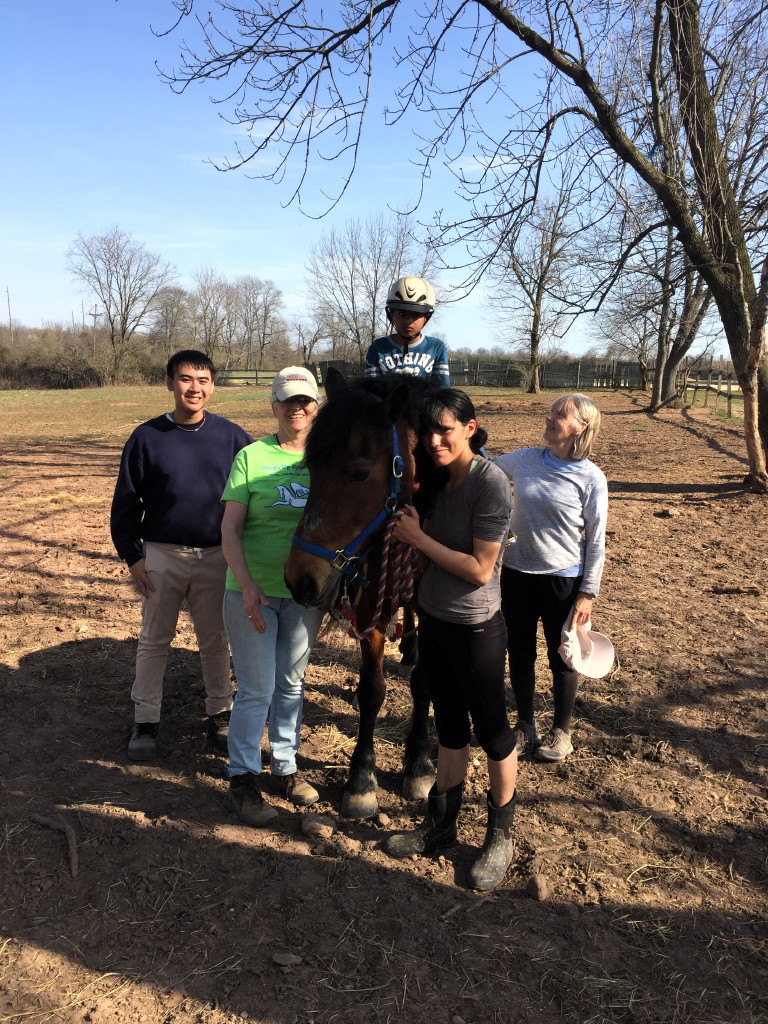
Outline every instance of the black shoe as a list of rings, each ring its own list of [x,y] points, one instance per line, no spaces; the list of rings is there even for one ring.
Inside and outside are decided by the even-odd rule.
[[[252,773],[246,773],[231,777],[229,789],[224,798],[224,806],[234,813],[243,823],[253,827],[263,827],[272,823],[278,818],[277,810],[263,799],[258,783],[257,777]]]
[[[513,728],[516,751],[519,757],[525,753],[531,753],[541,745],[541,738],[535,725],[518,719]]]
[[[157,752],[158,723],[143,722],[134,724],[128,745],[128,756],[133,761],[140,762],[155,759]]]
[[[214,715],[208,717],[208,735],[217,753],[228,756],[228,732],[229,730],[231,711],[223,711]]]
[[[423,824],[409,832],[392,834],[384,843],[384,849],[391,856],[399,859],[417,855],[430,854],[451,845],[457,839],[457,823],[463,796],[463,782],[442,793],[438,793],[434,784],[429,794],[427,811]]]

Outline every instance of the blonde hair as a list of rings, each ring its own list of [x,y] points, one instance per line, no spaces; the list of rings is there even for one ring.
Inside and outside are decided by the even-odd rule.
[[[584,430],[574,439],[570,457],[574,461],[589,458],[600,430],[601,416],[599,409],[593,400],[584,394],[576,393],[570,393],[555,400],[550,407],[551,413],[562,408],[572,412],[584,425]]]

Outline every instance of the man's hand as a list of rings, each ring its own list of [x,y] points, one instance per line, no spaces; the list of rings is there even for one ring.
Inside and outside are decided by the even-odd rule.
[[[138,592],[143,598],[147,598],[151,592],[155,589],[146,573],[145,564],[145,559],[143,558],[128,567],[135,587]]]

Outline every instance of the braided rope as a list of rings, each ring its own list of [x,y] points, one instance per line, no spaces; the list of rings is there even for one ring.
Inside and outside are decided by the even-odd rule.
[[[396,521],[393,517],[388,523],[385,529],[376,606],[369,626],[364,630],[358,631],[356,623],[356,612],[347,598],[342,601],[341,614],[350,623],[349,635],[359,640],[369,639],[380,626],[386,594],[387,582],[390,566],[390,548],[391,554],[392,583],[390,596],[390,623],[394,620],[400,607],[409,603],[413,596],[415,575],[418,562],[418,552],[411,546],[391,539]],[[402,628],[399,622],[396,627],[395,639],[399,639]]]

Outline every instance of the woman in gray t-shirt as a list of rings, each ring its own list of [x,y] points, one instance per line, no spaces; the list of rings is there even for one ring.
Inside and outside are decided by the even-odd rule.
[[[413,506],[400,511],[394,538],[418,549],[429,561],[419,589],[419,663],[414,671],[425,672],[433,705],[439,744],[436,781],[430,793],[424,823],[413,831],[390,836],[384,847],[394,858],[434,852],[454,842],[468,762],[472,728],[487,757],[490,786],[487,796],[488,820],[485,844],[471,871],[471,887],[487,891],[502,883],[513,853],[512,829],[516,800],[517,758],[514,735],[507,717],[505,695],[506,630],[501,610],[499,579],[502,548],[507,538],[511,504],[509,483],[502,472],[477,453],[488,436],[479,426],[469,396],[457,389],[441,389],[430,399],[425,410],[422,443],[438,468],[444,470],[444,482],[422,527]]]

